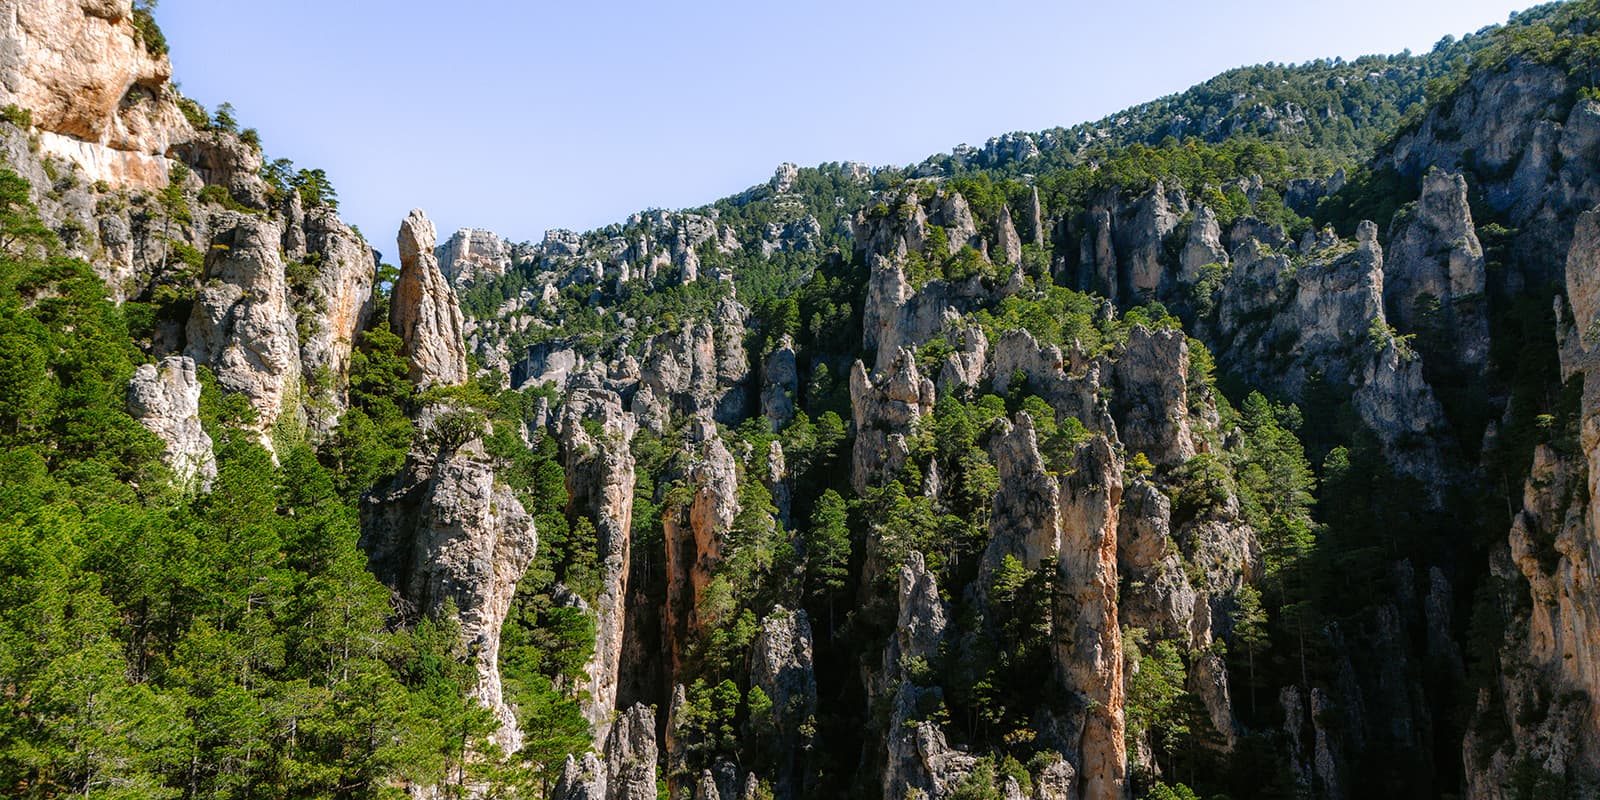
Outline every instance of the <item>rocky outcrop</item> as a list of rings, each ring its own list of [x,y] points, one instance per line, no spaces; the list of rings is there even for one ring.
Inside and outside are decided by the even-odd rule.
[[[438,385],[448,386],[463,383],[469,378],[462,335],[462,315],[456,295],[439,269],[435,251],[435,228],[421,210],[413,210],[401,224],[397,243],[402,266],[391,297],[390,326],[402,341],[402,353],[410,360],[410,378],[422,388]]]
[[[601,590],[591,604],[597,628],[594,653],[586,666],[588,701],[583,710],[599,740],[604,740],[617,700],[621,661],[628,620],[626,603],[631,570],[631,536],[636,464],[629,446],[638,427],[632,415],[623,410],[620,397],[611,391],[591,384],[575,388],[568,398],[558,427],[571,512],[585,515],[594,522],[601,573]]]
[[[306,413],[313,430],[325,436],[335,425],[345,406],[343,389],[358,334],[365,328],[374,306],[373,287],[376,276],[376,260],[372,248],[330,209],[318,208],[306,213],[303,226],[307,263],[315,268],[309,284],[299,288],[300,302],[307,310],[303,315],[303,340],[300,345],[300,358],[311,401]]]
[[[987,372],[995,391],[1003,394],[1012,391],[1012,378],[1019,376],[1026,380],[1028,391],[1046,401],[1055,411],[1058,417],[1071,416],[1081,420],[1090,431],[1109,433],[1114,430],[1105,383],[1110,371],[1103,359],[1092,359],[1074,342],[1065,353],[1054,345],[1041,345],[1026,330],[1012,330],[1006,332],[994,347]]]
[[[302,415],[298,400],[302,368],[296,322],[280,252],[281,229],[273,222],[252,215],[229,212],[215,218],[213,245],[205,260],[206,282],[198,291],[187,329],[186,355],[214,372],[222,389],[245,395],[256,414],[253,426],[270,450],[272,429],[285,415],[296,426]]]
[[[1216,323],[1201,326],[1202,338],[1212,346],[1220,368],[1234,372],[1253,385],[1299,399],[1313,376],[1328,385],[1349,390],[1360,418],[1384,445],[1384,453],[1399,474],[1420,480],[1439,501],[1446,487],[1459,478],[1443,412],[1423,374],[1421,357],[1390,327],[1384,307],[1384,250],[1378,245],[1376,225],[1362,222],[1354,243],[1318,238],[1296,267],[1286,254],[1269,251],[1252,237],[1233,252],[1233,268],[1217,297]]]
[[[648,341],[641,358],[640,383],[650,388],[650,397],[660,408],[639,410],[663,418],[670,413],[686,416],[708,415],[726,424],[736,424],[744,419],[751,403],[751,372],[744,344],[745,324],[749,311],[735,301],[726,299],[719,303],[712,319],[699,321],[686,320],[677,332],[661,334]]]
[[[199,416],[201,389],[192,358],[173,356],[164,359],[158,364],[144,364],[138,367],[129,385],[128,396],[129,413],[142,425],[160,437],[164,444],[163,460],[172,471],[178,485],[190,490],[209,491],[217,472],[212,439],[202,428]]]
[[[1033,420],[1021,413],[1014,427],[999,433],[993,451],[1001,482],[991,517],[991,538],[980,565],[978,587],[990,586],[994,571],[1007,556],[1027,565],[1052,564],[1058,587],[1051,619],[1055,681],[1078,701],[1069,717],[1057,723],[1060,748],[1084,798],[1121,798],[1126,790],[1127,766],[1123,713],[1123,669],[1118,602],[1118,534],[1123,465],[1104,436],[1093,436],[1080,446],[1060,477],[1048,470],[1038,449]],[[1144,545],[1142,549],[1160,549],[1160,559],[1167,555],[1163,541]],[[1183,618],[1192,615],[1193,593],[1191,589]]]
[[[965,246],[977,247],[980,243],[976,224],[969,204],[959,192],[952,191],[940,198],[937,220],[939,224],[944,227],[948,243],[949,253],[953,254]]]
[[[761,688],[771,702],[771,737],[760,744],[761,751],[774,754],[778,762],[774,779],[774,796],[780,800],[806,796],[807,756],[812,744],[810,731],[816,726],[817,688],[813,664],[811,626],[804,610],[789,611],[780,606],[768,615],[752,648],[750,685]]]
[[[1228,254],[1221,241],[1221,231],[1215,212],[1201,203],[1196,208],[1179,261],[1179,281],[1186,285],[1193,285],[1202,278],[1204,268],[1212,264],[1229,265]]]
[[[471,286],[481,281],[492,280],[506,273],[513,263],[511,244],[491,231],[480,229],[459,229],[445,242],[437,247],[435,253],[441,270],[451,285],[457,287]]]
[[[604,761],[594,753],[585,754],[582,760],[569,756],[562,774],[551,795],[556,800],[653,800],[657,799],[656,768],[658,755],[655,737],[655,715],[653,710],[641,704],[635,704],[619,717],[604,745]]]
[[[1004,425],[993,439],[991,455],[999,474],[1001,490],[996,493],[990,518],[990,537],[980,564],[978,586],[984,591],[993,584],[993,576],[1008,556],[1030,569],[1057,556],[1060,540],[1060,484],[1050,473],[1040,452],[1034,419],[1025,412],[1017,415],[1015,425]]]
[[[775,432],[787,426],[794,418],[796,401],[799,394],[799,374],[792,339],[786,336],[765,359],[763,369],[763,386],[761,394],[761,409],[771,428]]]
[[[510,377],[511,385],[519,390],[530,386],[548,385],[558,389],[565,389],[569,380],[582,371],[586,361],[567,341],[555,340],[532,345],[528,348],[523,358],[513,365]]]
[[[1181,330],[1170,329],[1151,331],[1137,324],[1130,330],[1128,341],[1115,366],[1113,375],[1114,397],[1113,410],[1123,442],[1130,454],[1144,453],[1156,467],[1173,468],[1181,465],[1197,453],[1195,437],[1191,431],[1188,385],[1189,361],[1186,338]]]
[[[850,392],[856,438],[853,449],[851,480],[857,492],[864,492],[885,476],[899,472],[910,452],[907,437],[916,421],[933,409],[934,389],[932,382],[920,376],[912,351],[902,348],[887,371],[870,377],[861,361],[855,362],[850,375]]]
[[[1283,729],[1288,746],[1289,768],[1293,777],[1297,793],[1304,796],[1341,800],[1346,797],[1346,770],[1336,755],[1342,744],[1324,722],[1330,718],[1328,697],[1322,688],[1311,688],[1308,698],[1300,686],[1288,686],[1281,689],[1279,701],[1284,713]]]
[[[1537,446],[1505,549],[1490,562],[1497,577],[1513,586],[1526,580],[1527,597],[1503,599],[1512,608],[1525,604],[1526,611],[1512,618],[1500,655],[1500,684],[1480,696],[1472,740],[1493,742],[1496,726],[1509,727],[1509,740],[1480,760],[1489,745],[1464,755],[1471,797],[1498,800],[1509,796],[1504,789],[1519,763],[1533,763],[1549,774],[1577,781],[1600,781],[1600,647],[1600,567],[1600,470],[1600,327],[1600,208],[1581,214],[1572,236],[1566,267],[1566,310],[1557,297],[1561,374],[1568,380],[1582,380],[1582,394],[1571,431],[1577,441]]]
[[[1014,224],[1008,203],[1003,205],[996,226],[997,230],[995,250],[996,262],[1010,266],[1017,266],[1021,264],[1022,256],[1022,243]]]
[[[1055,608],[1057,631],[1055,653],[1059,681],[1083,700],[1084,713],[1081,738],[1077,743],[1077,774],[1084,800],[1120,800],[1127,792],[1127,761],[1125,739],[1122,644],[1118,618],[1117,526],[1121,500],[1123,464],[1104,437],[1094,436],[1078,449],[1071,472],[1062,481],[1060,520],[1061,535],[1057,565],[1060,589]]]
[[[918,348],[932,339],[955,314],[948,285],[942,280],[935,280],[915,291],[909,283],[901,263],[895,259],[873,256],[866,300],[863,311],[864,348],[877,352],[875,370],[885,370],[902,347]]]
[[[227,190],[229,197],[245,207],[258,210],[266,210],[268,205],[268,186],[261,176],[263,159],[259,146],[242,141],[235,133],[217,130],[200,133],[187,141],[174,145],[167,154],[187,164],[205,184],[219,186]]]
[[[924,694],[941,696],[940,688],[919,686],[910,673],[911,665],[937,657],[948,626],[948,609],[940,598],[935,577],[927,568],[922,554],[913,552],[899,569],[897,629],[884,653],[879,694],[892,704],[885,742],[887,753],[882,782],[884,800],[900,800],[916,790],[932,800],[948,798],[958,780],[971,771],[975,758],[950,748],[937,722],[918,717]]]
[[[666,608],[668,650],[673,660],[673,674],[678,674],[682,657],[688,653],[693,643],[701,641],[708,629],[732,621],[701,619],[701,601],[711,582],[715,568],[721,563],[729,532],[739,509],[737,494],[739,483],[737,464],[712,423],[703,418],[692,421],[688,436],[692,455],[683,480],[694,490],[687,508],[672,509],[677,513],[662,513],[662,524],[666,547],[667,594]]]
[[[495,738],[499,745],[514,752],[522,743],[513,711],[503,700],[497,659],[501,629],[518,584],[534,557],[538,538],[532,521],[513,492],[497,479],[479,445],[470,442],[459,449],[432,454],[413,453],[400,477],[363,498],[361,547],[368,553],[372,571],[404,600],[412,615],[437,614],[450,605],[459,615],[463,639],[479,670],[476,698],[493,711],[501,726]]]
[[[1424,177],[1421,196],[1408,214],[1398,215],[1391,230],[1384,265],[1384,298],[1388,319],[1399,329],[1407,333],[1425,332],[1438,339],[1445,330],[1452,348],[1438,356],[1452,360],[1454,367],[1479,376],[1488,366],[1489,337],[1485,257],[1473,224],[1465,178],[1436,169]]]
[[[1168,278],[1166,267],[1162,262],[1166,240],[1176,229],[1186,209],[1186,202],[1181,190],[1174,191],[1171,196],[1159,182],[1137,202],[1131,221],[1117,228],[1118,263],[1123,272],[1120,283],[1126,303],[1142,302],[1156,298],[1158,291],[1164,288]]]
[[[89,180],[142,189],[156,189],[168,184],[170,163],[165,157],[170,146],[188,138],[193,132],[176,104],[176,93],[170,84],[172,65],[152,42],[145,42],[134,23],[133,0],[7,0],[0,4],[0,105],[14,104],[31,112],[42,151],[75,163]]]
[[[952,394],[959,399],[970,399],[985,375],[988,363],[989,341],[979,325],[960,325],[948,328],[944,334],[951,349],[938,369],[937,391],[939,395]]]
[[[1026,229],[1030,243],[1042,248],[1047,245],[1047,236],[1044,217],[1037,187],[1031,187],[1025,220]]]

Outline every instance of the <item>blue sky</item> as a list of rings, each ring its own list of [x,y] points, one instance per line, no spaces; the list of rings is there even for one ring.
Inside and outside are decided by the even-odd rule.
[[[1526,0],[1348,0],[1339,4],[1290,0],[1201,3],[1184,0],[1104,2],[970,2],[875,0],[799,2],[521,2],[384,0],[162,0],[157,11],[183,91],[209,107],[232,101],[243,124],[260,130],[268,155],[327,170],[340,194],[342,211],[380,250],[391,252],[398,223],[410,208],[423,207],[444,232],[466,226],[489,227],[514,240],[539,239],[546,228],[592,229],[647,207],[677,208],[702,204],[764,181],[779,162],[855,161],[900,165],[1006,132],[1075,124],[1184,88],[1229,68],[1246,64],[1429,49],[1439,39],[1503,21]]]

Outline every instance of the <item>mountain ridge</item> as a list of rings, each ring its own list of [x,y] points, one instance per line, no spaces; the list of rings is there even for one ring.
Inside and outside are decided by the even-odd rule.
[[[536,246],[473,232],[441,242],[421,210],[401,222],[394,268],[343,220],[327,174],[268,159],[227,107],[210,114],[160,79],[162,41],[147,8],[121,0],[8,0],[13,27],[0,26],[0,476],[0,741],[0,785],[19,796],[490,796],[554,798],[1122,798],[1585,797],[1600,783],[1600,661],[1596,658],[1600,381],[1591,380],[1600,221],[1600,15],[1593,0],[1546,5],[1428,55],[1242,69],[1119,118],[1120,135],[1008,135],[903,169],[780,166],[769,182],[693,210],[649,210],[593,232],[552,231]],[[90,82],[113,106],[25,109],[30,87]],[[121,53],[52,73],[49,52]],[[164,135],[106,135],[153,117]],[[30,40],[42,20],[70,38]],[[1208,136],[1167,136],[1178,120]]]

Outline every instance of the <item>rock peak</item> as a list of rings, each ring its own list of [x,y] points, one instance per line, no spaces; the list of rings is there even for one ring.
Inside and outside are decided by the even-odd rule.
[[[434,225],[421,210],[413,210],[400,225],[397,242],[401,263],[400,275],[394,287],[391,311],[391,329],[402,339],[402,352],[411,360],[410,378],[421,387],[461,384],[469,378],[462,332],[463,320],[457,297],[440,270],[435,252],[436,232]]]

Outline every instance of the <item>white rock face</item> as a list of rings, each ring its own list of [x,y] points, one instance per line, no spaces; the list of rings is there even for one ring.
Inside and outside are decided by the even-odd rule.
[[[391,302],[391,327],[402,340],[403,353],[411,360],[411,379],[421,387],[462,384],[469,378],[462,332],[463,318],[455,292],[446,281],[435,255],[436,229],[421,210],[413,210],[401,224],[398,238],[401,272],[395,285]]]
[[[509,270],[513,262],[510,243],[491,231],[482,229],[459,229],[445,242],[437,247],[435,252],[441,269],[452,286],[460,287],[499,277]]]
[[[179,484],[185,488],[209,491],[217,472],[212,440],[202,427],[199,416],[201,385],[197,378],[195,362],[190,358],[173,356],[162,360],[159,364],[144,364],[138,368],[130,382],[128,400],[130,414],[144,426],[160,437],[166,445],[162,460],[172,469]]]
[[[0,105],[13,104],[31,111],[43,152],[65,158],[80,166],[89,180],[104,180],[119,187],[158,188],[167,184],[169,163],[164,155],[171,145],[192,135],[192,130],[178,108],[169,81],[173,70],[166,56],[150,54],[133,24],[132,0],[4,0],[0,2]]]
[[[344,409],[344,384],[358,333],[363,329],[372,313],[374,304],[372,289],[376,274],[376,261],[372,249],[330,209],[318,208],[307,213],[303,227],[307,250],[320,258],[315,276],[306,290],[309,296],[304,300],[317,311],[307,318],[306,339],[301,344],[300,357],[308,386],[314,387],[313,404],[308,410],[308,421],[319,434],[325,434],[335,426]]]
[[[186,354],[198,364],[211,367],[223,389],[244,394],[258,415],[254,427],[270,450],[270,432],[284,414],[298,415],[297,398],[301,373],[300,348],[296,328],[296,313],[290,302],[284,264],[280,256],[281,230],[277,224],[253,215],[229,212],[216,217],[212,248],[206,263],[207,284],[199,290],[188,325]]]
[[[1424,177],[1421,195],[1410,214],[1393,226],[1384,264],[1384,298],[1389,319],[1403,331],[1412,332],[1433,324],[1451,331],[1458,350],[1451,357],[1474,373],[1488,368],[1489,330],[1486,308],[1486,262],[1471,215],[1467,183],[1461,175],[1433,169]],[[1423,306],[1431,305],[1433,310],[1425,315]]]
[[[494,712],[501,725],[495,741],[512,752],[522,745],[512,709],[504,703],[497,660],[501,629],[517,587],[536,553],[537,535],[533,521],[511,490],[499,481],[475,442],[454,452],[428,456],[413,455],[404,473],[388,486],[370,495],[362,504],[362,544],[378,577],[397,591],[419,613],[435,613],[450,600],[459,612],[464,642],[474,655],[478,673],[477,700]]]

